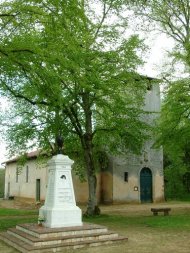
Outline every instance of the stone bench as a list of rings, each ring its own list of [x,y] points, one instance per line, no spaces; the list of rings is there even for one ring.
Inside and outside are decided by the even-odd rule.
[[[164,217],[165,216],[169,215],[169,213],[171,210],[171,208],[151,208],[151,212],[152,211],[154,216],[157,216],[158,214],[158,212],[163,212],[164,213]]]

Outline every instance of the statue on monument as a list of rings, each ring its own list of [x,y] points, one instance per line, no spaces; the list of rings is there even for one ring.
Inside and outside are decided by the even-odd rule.
[[[63,154],[64,152],[64,140],[62,136],[61,135],[57,135],[56,138],[56,148],[57,146],[56,154]]]

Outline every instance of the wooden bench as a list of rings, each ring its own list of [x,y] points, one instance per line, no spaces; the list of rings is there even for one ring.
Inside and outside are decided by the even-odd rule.
[[[164,213],[164,217],[165,216],[169,215],[169,213],[171,210],[171,208],[151,208],[151,212],[152,211],[154,216],[157,216],[158,214],[158,212],[163,212]]]

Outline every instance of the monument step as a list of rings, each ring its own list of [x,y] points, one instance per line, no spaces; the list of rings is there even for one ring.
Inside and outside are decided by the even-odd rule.
[[[127,240],[127,238],[125,237],[118,237],[110,239],[109,239],[89,240],[77,242],[63,243],[51,245],[35,246],[30,245],[27,243],[11,235],[6,232],[2,232],[1,234],[0,232],[0,239],[2,240],[9,245],[15,248],[19,251],[23,253],[34,253],[53,252],[57,252],[66,249],[75,249],[85,247],[98,246],[106,244],[110,244]]]
[[[107,240],[118,237],[118,234],[113,232],[105,232],[89,234],[77,235],[75,235],[52,237],[41,238],[35,237],[29,234],[15,228],[12,228],[8,229],[7,233],[31,245],[35,246],[50,245],[64,243],[79,242],[89,240],[96,240],[107,239]]]
[[[47,228],[38,226],[38,224],[33,224],[29,223],[31,224],[25,224],[17,225],[16,228],[26,233],[38,238],[42,238],[64,236],[84,235],[90,235],[96,233],[105,233],[108,231],[106,227],[94,224],[83,223],[83,225],[81,226],[70,227],[54,228]]]

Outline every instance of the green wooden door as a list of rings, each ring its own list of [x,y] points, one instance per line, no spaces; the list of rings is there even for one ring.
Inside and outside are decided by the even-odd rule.
[[[152,173],[150,169],[145,167],[145,168],[142,169],[140,173],[140,194],[141,202],[145,203],[152,202]]]
[[[39,202],[40,200],[40,187],[41,189],[40,184],[40,179],[36,179],[36,201]]]
[[[10,182],[8,182],[8,198],[10,195]]]

